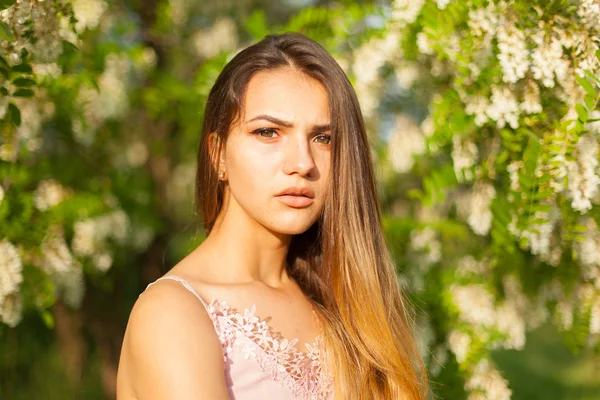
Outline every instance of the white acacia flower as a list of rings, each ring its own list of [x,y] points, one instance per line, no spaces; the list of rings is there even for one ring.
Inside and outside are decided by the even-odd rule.
[[[525,32],[511,24],[502,24],[499,28],[497,34],[499,52],[497,56],[503,72],[503,80],[507,83],[515,83],[524,77],[529,69],[529,53],[526,41]]]
[[[580,0],[577,9],[577,14],[581,20],[584,26],[591,31],[595,31],[596,32],[600,31],[600,2],[597,0]]]
[[[487,108],[486,113],[489,118],[497,122],[497,128],[503,128],[508,124],[511,128],[515,129],[519,127],[519,123],[520,109],[519,104],[513,92],[507,87],[494,86],[492,89],[491,103],[489,107]]]
[[[596,172],[598,165],[598,143],[596,138],[590,134],[586,134],[580,138],[577,147],[577,153],[578,157],[573,161],[569,162],[567,166],[568,174],[568,194],[572,201],[571,205],[573,209],[582,213],[589,211],[592,207],[591,199],[597,194],[600,183],[600,178]]]
[[[222,52],[229,52],[234,50],[238,45],[238,33],[234,20],[223,17],[216,20],[209,30],[203,30],[196,33],[192,38],[195,51],[201,58],[210,58]]]
[[[59,273],[68,273],[73,267],[75,261],[66,243],[62,232],[57,230],[49,229],[49,234],[42,240],[41,249],[44,260],[43,268],[48,274]]]
[[[40,182],[33,195],[34,203],[36,207],[41,211],[44,211],[57,205],[67,197],[68,191],[58,182],[52,179],[47,179]]]
[[[495,308],[494,299],[491,293],[481,284],[471,284],[469,285],[451,285],[450,291],[454,303],[458,309],[460,319],[474,326],[492,326],[495,322]]]
[[[459,259],[457,265],[456,271],[456,275],[460,277],[466,277],[470,275],[481,276],[489,272],[489,263],[485,260],[479,260],[475,259],[472,255],[468,255]]]
[[[569,62],[563,56],[562,43],[555,37],[547,37],[544,32],[541,30],[532,37],[537,46],[533,51],[532,60],[532,66],[531,70],[535,79],[539,81],[546,87],[551,88],[555,86],[555,81],[560,82],[564,81],[569,70]]]
[[[0,302],[0,318],[4,323],[10,327],[14,327],[18,325],[22,318],[22,314],[23,306],[21,296],[18,292],[13,292],[3,299],[3,302]]]
[[[510,400],[513,392],[509,389],[507,381],[501,375],[497,369],[493,366],[489,360],[483,359],[475,366],[471,376],[465,381],[465,388],[471,392],[467,400],[483,399],[488,400]]]
[[[598,295],[595,300],[591,308],[590,317],[590,324],[589,326],[590,334],[596,334],[596,335],[600,334],[600,295]]]
[[[129,219],[126,213],[121,210],[118,210],[105,215],[76,222],[74,226],[74,234],[71,245],[75,254],[79,256],[88,257],[92,257],[92,261],[99,270],[105,272],[112,264],[112,256],[109,250],[107,240],[112,239],[122,245],[126,242],[130,233],[131,227]]]
[[[499,20],[495,2],[489,2],[489,5],[485,8],[480,8],[469,11],[469,15],[468,24],[471,32],[476,36],[481,36],[489,34],[494,35],[499,25]]]
[[[416,19],[419,14],[424,3],[424,0],[394,0],[392,4],[392,9],[391,18],[393,22],[396,26],[402,27],[409,24],[413,23]]]
[[[496,192],[494,188],[491,184],[484,182],[477,182],[473,188],[473,192],[471,197],[470,212],[467,222],[474,232],[479,235],[487,235],[490,229],[493,216],[490,208],[492,200],[496,197]]]
[[[3,239],[0,243],[0,305],[1,305],[5,297],[11,293],[18,291],[20,285],[23,280],[22,271],[22,262],[16,247],[6,239]]]
[[[429,227],[422,228],[424,229],[412,231],[410,237],[410,248],[416,252],[423,253],[422,260],[426,267],[441,260],[441,244],[437,233]]]
[[[471,337],[466,333],[456,330],[450,332],[447,340],[449,348],[455,356],[458,363],[462,363],[465,361],[470,349],[471,341]]]
[[[568,330],[572,328],[573,324],[573,307],[572,303],[568,301],[563,299],[564,300],[559,301],[556,307],[555,313],[559,327],[563,330]]]
[[[107,3],[102,0],[75,0],[73,3],[73,11],[77,20],[75,27],[78,32],[82,32],[86,29],[95,29],[98,25],[103,14],[108,7]]]
[[[526,339],[526,323],[517,305],[510,299],[504,302],[496,311],[496,326],[499,331],[505,335],[505,339],[502,344],[503,348],[508,349],[515,349],[520,350],[524,347]]]
[[[540,100],[540,90],[538,85],[532,80],[528,80],[526,83],[523,100],[520,105],[522,111],[528,114],[534,114],[542,112],[543,109]]]
[[[452,0],[436,0],[436,3],[439,9],[441,10],[445,9],[450,2]]]
[[[488,120],[487,110],[490,108],[490,102],[488,98],[483,96],[473,95],[475,96],[466,96],[462,99],[465,104],[465,112],[469,115],[475,115],[475,122],[477,126],[483,126]]]
[[[453,147],[451,155],[452,157],[455,174],[459,182],[461,182],[465,180],[470,181],[474,178],[471,169],[478,161],[479,153],[478,149],[475,143],[468,139],[464,139],[457,135],[453,135]]]
[[[425,153],[425,141],[422,133],[418,125],[412,118],[401,115],[397,117],[395,131],[392,135],[388,143],[388,154],[394,170],[401,173],[408,172],[414,164],[413,156]]]

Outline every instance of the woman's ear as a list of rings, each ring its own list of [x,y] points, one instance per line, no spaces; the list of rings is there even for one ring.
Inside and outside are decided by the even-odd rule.
[[[221,140],[220,136],[215,132],[209,133],[208,142],[209,152],[212,165],[216,172],[220,180],[226,180],[226,172],[224,156],[224,151]]]

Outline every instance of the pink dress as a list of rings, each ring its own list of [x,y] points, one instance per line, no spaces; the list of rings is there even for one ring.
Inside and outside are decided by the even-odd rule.
[[[225,364],[224,373],[231,400],[254,400],[275,399],[279,400],[298,399],[312,400],[333,399],[332,378],[322,365],[326,365],[324,346],[322,336],[318,336],[312,345],[306,345],[309,351],[305,354],[294,348],[298,339],[278,341],[270,335],[267,323],[255,316],[255,306],[241,314],[232,311],[225,301],[216,300],[206,303],[187,281],[175,275],[166,275],[156,280],[169,279],[178,281],[201,301],[211,319],[222,346]],[[149,287],[157,281],[148,284]]]

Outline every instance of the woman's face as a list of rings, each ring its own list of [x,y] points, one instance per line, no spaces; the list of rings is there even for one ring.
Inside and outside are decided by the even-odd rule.
[[[229,208],[236,207],[253,220],[274,232],[293,235],[306,231],[317,219],[323,206],[330,166],[330,121],[328,99],[325,88],[317,81],[290,67],[256,73],[249,81],[243,104],[244,109],[241,118],[231,130],[226,143],[223,159],[228,186]]]

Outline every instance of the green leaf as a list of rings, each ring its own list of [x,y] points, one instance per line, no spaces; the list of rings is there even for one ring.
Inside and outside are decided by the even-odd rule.
[[[11,103],[8,105],[8,109],[10,113],[12,122],[17,126],[20,126],[21,122],[21,115],[20,111],[15,104]]]
[[[576,76],[577,81],[580,85],[590,96],[594,97],[596,96],[596,92],[588,80],[580,76]]]
[[[595,109],[596,101],[595,96],[590,95],[586,95],[584,96],[584,100],[586,107],[590,110],[591,110]]]
[[[246,20],[244,23],[246,29],[255,39],[259,40],[263,38],[268,32],[267,23],[265,15],[264,10],[260,9],[256,9]]]
[[[9,94],[9,93],[8,89],[4,87],[0,87],[0,93],[5,96],[8,96]]]
[[[589,117],[588,112],[583,105],[582,105],[578,103],[575,107],[577,113],[580,121],[584,123],[586,123]]]
[[[43,310],[41,313],[42,318],[44,323],[45,323],[48,328],[53,329],[55,325],[53,314],[49,311],[47,310]]]
[[[17,86],[25,87],[29,86],[33,86],[36,85],[36,81],[26,78],[18,78],[13,81],[13,83]]]
[[[17,90],[13,93],[14,98],[15,97],[33,97],[34,93],[33,90],[29,89],[24,89],[22,88]]]
[[[586,69],[584,71],[587,77],[597,82],[598,83],[600,83],[600,77],[594,75],[590,70]]]
[[[10,28],[7,24],[2,21],[0,21],[0,40],[6,40],[4,41],[14,42],[16,39]]]
[[[3,10],[10,7],[17,2],[15,1],[17,0],[0,0],[0,10]]]
[[[23,64],[16,65],[11,68],[12,70],[16,72],[27,73],[32,73],[32,69],[31,65],[25,63],[21,63]]]
[[[10,79],[10,70],[7,68],[3,68],[5,67],[0,66],[0,72],[7,80]]]

